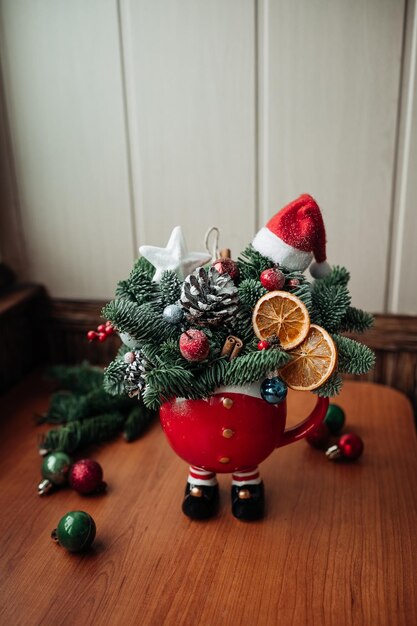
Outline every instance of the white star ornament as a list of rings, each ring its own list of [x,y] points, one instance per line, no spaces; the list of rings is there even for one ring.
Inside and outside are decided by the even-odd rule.
[[[176,226],[172,232],[166,247],[162,248],[154,246],[144,245],[139,247],[140,254],[148,260],[156,269],[153,279],[153,281],[159,283],[163,272],[168,270],[176,272],[181,280],[188,276],[196,268],[203,265],[209,261],[211,257],[208,253],[194,252],[188,252],[184,236],[180,226]]]

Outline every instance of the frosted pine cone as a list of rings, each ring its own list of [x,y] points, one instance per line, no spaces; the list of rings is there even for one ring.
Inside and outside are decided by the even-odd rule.
[[[134,360],[127,364],[124,379],[124,386],[127,393],[130,397],[138,396],[139,399],[146,387],[146,374],[148,373],[151,364],[145,359],[140,351],[138,350],[127,354],[134,355]]]
[[[231,319],[235,312],[238,306],[238,290],[233,281],[227,273],[221,274],[213,267],[206,270],[202,267],[196,269],[193,273],[186,277],[183,284],[180,301],[182,306],[185,310],[187,319],[191,322],[200,325],[218,325]]]

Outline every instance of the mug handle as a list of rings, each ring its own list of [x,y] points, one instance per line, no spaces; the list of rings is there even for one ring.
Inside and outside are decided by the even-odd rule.
[[[329,398],[317,397],[316,405],[310,415],[303,421],[299,424],[284,431],[281,436],[278,448],[287,445],[303,438],[312,430],[319,426],[323,421],[326,415],[329,404]]]

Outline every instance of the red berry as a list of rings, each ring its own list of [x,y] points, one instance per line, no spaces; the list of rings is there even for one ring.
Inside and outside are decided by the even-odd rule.
[[[314,448],[322,449],[326,447],[329,441],[330,437],[330,431],[326,423],[323,422],[316,428],[308,433],[306,437],[307,442]]]
[[[262,340],[258,342],[257,346],[258,350],[263,350],[267,349],[271,347],[269,342],[265,340]]]
[[[199,362],[206,359],[210,350],[209,342],[207,337],[203,331],[195,329],[191,329],[181,334],[179,344],[180,351],[183,357],[189,361],[194,362]]]
[[[107,338],[107,334],[103,332],[100,332],[98,335],[98,339],[100,342],[104,342]]]
[[[283,273],[279,269],[275,268],[271,268],[262,272],[260,276],[260,280],[262,285],[269,291],[280,290],[284,286],[285,282],[285,277]]]
[[[104,331],[107,336],[114,334],[115,330],[111,325],[108,325],[106,324]]]
[[[98,335],[96,331],[92,330],[91,330],[87,332],[87,337],[90,342],[98,338]]]
[[[236,280],[239,276],[239,270],[238,266],[236,262],[229,258],[220,258],[213,262],[212,266],[221,274],[228,273],[232,279],[232,280]]]
[[[299,279],[293,278],[294,279],[289,279],[287,282],[287,286],[291,288],[293,288],[299,286],[300,282]]]
[[[100,333],[105,332],[106,327],[105,324],[100,324],[99,326],[98,324],[97,331]]]
[[[359,458],[363,453],[364,445],[362,439],[357,435],[353,433],[349,433],[341,436],[338,442],[338,446],[342,457],[347,460],[355,460]]]

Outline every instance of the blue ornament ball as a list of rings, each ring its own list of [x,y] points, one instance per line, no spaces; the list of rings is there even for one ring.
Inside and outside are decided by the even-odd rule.
[[[267,402],[271,404],[277,404],[282,402],[286,398],[287,394],[287,385],[278,377],[271,378],[266,378],[262,383],[260,389],[260,393],[262,398]]]
[[[178,324],[182,321],[184,316],[184,312],[181,306],[174,304],[170,304],[164,308],[163,315],[164,320],[168,323],[173,324]]]

